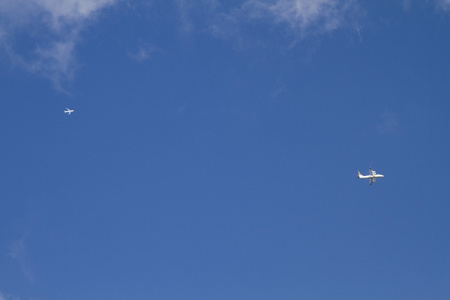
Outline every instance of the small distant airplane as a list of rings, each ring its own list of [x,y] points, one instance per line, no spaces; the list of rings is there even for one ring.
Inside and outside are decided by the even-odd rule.
[[[75,111],[68,108],[65,108],[67,109],[63,112],[66,113],[69,115],[73,112]]]
[[[361,175],[361,174],[358,170],[358,178],[366,179],[370,179],[370,185],[372,185],[372,183],[376,181],[376,178],[383,178],[384,176],[385,175],[378,174],[374,171],[373,171],[371,167],[370,168],[369,175]]]

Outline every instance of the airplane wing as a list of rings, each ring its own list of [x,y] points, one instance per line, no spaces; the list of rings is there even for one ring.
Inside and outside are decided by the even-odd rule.
[[[376,182],[376,178],[371,178],[370,183],[371,186],[373,183],[374,182]]]

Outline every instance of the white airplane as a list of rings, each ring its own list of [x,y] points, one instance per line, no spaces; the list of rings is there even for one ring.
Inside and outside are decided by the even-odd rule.
[[[66,113],[69,115],[73,112],[75,111],[68,108],[65,108],[67,109],[63,112]]]
[[[370,179],[370,185],[372,185],[372,183],[376,181],[376,178],[383,178],[384,176],[385,175],[378,174],[370,168],[370,170],[369,175],[361,175],[361,174],[358,170],[358,178],[366,179]]]

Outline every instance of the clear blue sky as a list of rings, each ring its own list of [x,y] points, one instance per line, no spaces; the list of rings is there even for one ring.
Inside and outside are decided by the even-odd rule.
[[[156,0],[150,1],[114,0],[0,0],[0,300],[154,299],[159,300],[236,300],[311,299],[373,300],[450,299],[450,205],[449,198],[450,138],[450,4],[448,0],[411,1],[317,0]],[[367,174],[369,167],[386,176],[370,186],[368,180],[357,179],[357,170]],[[63,113],[66,107],[76,110],[70,116]]]

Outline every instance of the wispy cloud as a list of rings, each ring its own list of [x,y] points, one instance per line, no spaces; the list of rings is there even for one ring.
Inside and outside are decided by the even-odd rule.
[[[283,32],[282,36],[288,36],[288,43],[291,44],[311,35],[321,35],[345,28],[352,30],[358,34],[360,30],[359,19],[364,12],[357,0],[243,0],[239,1],[199,0],[173,0],[176,14],[178,18],[176,23],[179,28],[179,32],[184,36],[207,33],[217,38],[234,41],[233,46],[238,49],[242,49],[256,45],[266,45],[266,33]],[[143,58],[147,57],[146,52],[142,50]]]
[[[137,49],[132,51],[128,51],[128,56],[133,60],[137,62],[143,62],[147,60],[155,53],[161,53],[162,51],[160,48],[146,44],[142,44],[137,47]]]
[[[335,30],[348,24],[348,20],[354,17],[353,13],[359,9],[356,1],[352,0],[336,1],[338,0],[278,0],[274,1],[262,0],[248,0],[243,7],[247,12],[249,17],[259,19],[264,18],[276,23],[282,24],[286,24],[291,28],[302,34],[310,32],[327,32]]]
[[[403,0],[403,10],[406,11],[410,10],[411,4],[411,0]]]
[[[243,45],[248,36],[246,28],[249,28],[248,32],[255,32],[251,27],[255,25],[265,25],[266,30],[271,31],[276,27],[287,32],[290,37],[297,41],[309,36],[329,33],[342,28],[349,28],[356,32],[360,31],[358,19],[362,12],[357,0],[249,0],[245,0],[241,6],[231,9],[227,12],[220,12],[216,9],[216,13],[209,25],[209,31],[215,36],[225,38],[233,38]]]
[[[2,294],[2,292],[0,292],[0,300],[20,300],[20,297],[14,295]]]
[[[32,273],[28,263],[27,262],[27,256],[25,243],[23,239],[19,239],[21,240],[15,240],[10,246],[9,252],[9,256],[18,262],[21,270],[23,274],[26,278],[32,282],[34,282],[35,281],[33,273]]]
[[[26,63],[25,64],[31,72],[39,74],[51,79],[57,88],[61,89],[60,82],[67,79],[72,79],[76,66],[74,56],[75,40],[68,40],[55,42],[44,48],[40,48],[43,46],[39,46],[35,49],[38,59],[32,62]]]
[[[71,79],[76,68],[74,56],[75,47],[79,40],[81,30],[86,26],[87,22],[91,20],[103,9],[114,4],[117,0],[7,0],[0,2],[0,50],[7,55],[9,59],[14,65],[19,66],[33,73],[49,78],[58,89],[62,89],[61,82]]]
[[[180,0],[175,0],[176,5],[178,10],[179,19],[181,24],[181,29],[183,33],[189,33],[193,30],[193,25],[191,20],[189,16],[189,12],[191,9],[192,5],[192,1]]]
[[[438,6],[445,11],[450,11],[450,0],[437,0]]]
[[[398,118],[395,114],[390,111],[387,110],[381,114],[379,118],[379,122],[377,128],[379,133],[382,134],[395,134],[398,132],[399,122]]]
[[[436,10],[441,11],[447,12],[450,11],[450,0],[434,0],[430,1],[426,1],[426,4],[428,4],[435,7]],[[407,0],[403,0],[403,7],[404,11],[409,11],[412,6],[419,4],[420,1]]]

